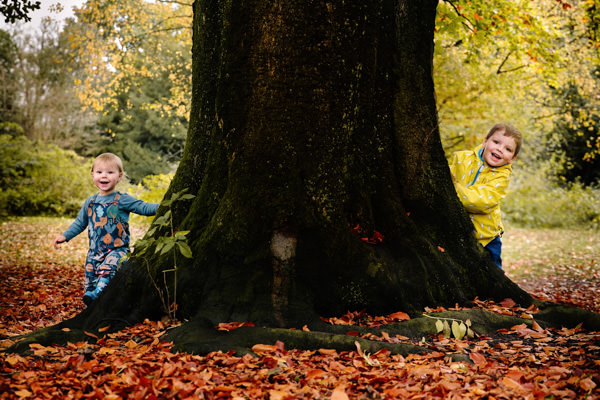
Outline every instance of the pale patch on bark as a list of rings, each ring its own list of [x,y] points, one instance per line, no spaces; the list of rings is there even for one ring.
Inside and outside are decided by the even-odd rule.
[[[285,326],[285,321],[284,317],[288,303],[288,298],[291,285],[293,281],[297,240],[295,237],[275,230],[271,243],[271,251],[273,255],[273,270],[272,301],[275,319],[281,326]]]

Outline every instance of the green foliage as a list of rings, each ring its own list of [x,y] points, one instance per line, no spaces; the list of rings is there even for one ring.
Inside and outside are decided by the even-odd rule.
[[[519,171],[513,176],[508,194],[502,204],[503,220],[508,224],[520,227],[539,228],[565,228],[578,226],[583,227],[600,227],[600,189],[590,186],[586,187],[577,182],[569,185],[561,185],[548,179],[546,171],[542,168],[535,172]]]
[[[17,136],[23,135],[24,131],[22,127],[18,124],[13,122],[0,122],[0,134],[6,134],[14,137]]]
[[[143,178],[142,182],[135,185],[129,185],[125,191],[135,197],[144,201],[154,203],[161,203],[168,189],[174,174],[163,174],[159,175],[150,175]],[[130,220],[135,223],[143,223],[143,221],[147,220],[147,217],[135,214],[131,214]]]
[[[576,82],[572,82],[564,89],[558,90],[556,96],[560,101],[559,112],[560,116],[547,138],[548,146],[548,157],[552,157],[557,167],[556,174],[564,180],[571,183],[578,181],[585,185],[600,183],[600,102],[593,101],[593,97],[584,96]]]
[[[561,18],[560,8],[548,2],[503,0],[491,2],[482,0],[464,2],[443,1],[438,5],[436,24],[434,66],[434,75],[440,127],[444,148],[449,152],[473,147],[481,142],[485,134],[494,123],[502,121],[512,123],[521,130],[527,140],[540,132],[532,122],[532,118],[544,111],[539,106],[540,88],[544,88],[546,76],[554,76],[560,52],[555,43],[562,33],[553,28],[555,18]]]
[[[143,200],[147,202],[160,203],[163,199],[168,189],[174,174],[149,175],[143,178],[142,182],[135,185],[130,186],[127,191],[130,194],[135,197]]]
[[[80,208],[83,201],[92,190],[90,175],[91,163],[78,156],[74,152],[63,150],[53,145],[43,145],[37,142],[33,142],[22,136],[14,137],[3,133],[0,137],[0,216],[17,215],[36,215],[75,214]]]
[[[15,83],[14,71],[13,70],[18,54],[18,49],[11,36],[7,31],[0,30],[0,87],[3,87],[0,91],[0,123],[13,120],[15,112],[16,104],[17,85]]]
[[[135,246],[135,255],[142,257],[146,264],[147,271],[157,291],[163,305],[164,310],[172,321],[176,319],[177,303],[177,253],[186,258],[192,258],[192,251],[188,244],[187,235],[191,231],[180,231],[173,225],[172,210],[173,203],[180,201],[192,200],[195,196],[190,194],[186,194],[187,188],[181,191],[173,194],[170,199],[161,201],[161,206],[170,209],[154,220],[145,238],[138,241]],[[159,286],[150,270],[149,261],[145,256],[149,253],[151,248],[155,248],[153,254],[164,255],[171,252],[173,256],[173,261],[172,268],[163,270],[163,278],[164,290]],[[172,301],[167,278],[167,273],[173,273],[173,294]],[[158,235],[166,230],[169,234],[167,235]]]

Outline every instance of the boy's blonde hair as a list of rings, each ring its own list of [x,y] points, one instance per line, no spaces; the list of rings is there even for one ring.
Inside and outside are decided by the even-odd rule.
[[[121,174],[124,174],[123,164],[121,159],[116,155],[112,153],[102,153],[94,159],[91,170],[93,172],[97,162],[99,161],[107,163],[111,163],[118,167],[119,170]]]
[[[514,139],[516,147],[514,154],[515,158],[517,156],[521,148],[522,144],[522,136],[519,130],[509,123],[497,123],[491,128],[486,137],[486,140],[490,138],[495,132],[500,130],[504,130],[504,136],[510,137]]]

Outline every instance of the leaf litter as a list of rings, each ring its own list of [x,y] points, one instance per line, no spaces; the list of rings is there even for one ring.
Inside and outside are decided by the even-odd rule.
[[[523,324],[499,331],[493,337],[481,336],[467,340],[448,338],[434,332],[422,341],[385,333],[385,324],[408,319],[402,311],[386,316],[371,316],[363,312],[349,312],[343,316],[327,319],[328,323],[380,327],[382,335],[366,334],[365,339],[416,344],[432,349],[430,354],[392,355],[385,349],[372,354],[363,351],[358,343],[355,351],[338,351],[331,349],[299,350],[286,348],[283,342],[256,344],[253,348],[254,355],[237,356],[230,352],[214,352],[202,355],[175,352],[170,344],[161,340],[169,326],[161,322],[147,321],[115,333],[104,334],[101,328],[94,343],[82,342],[58,346],[32,345],[29,357],[1,351],[13,343],[11,337],[53,324],[77,314],[83,307],[81,301],[83,273],[80,262],[72,259],[85,257],[86,243],[70,243],[69,255],[51,252],[52,239],[60,229],[55,222],[47,231],[40,221],[14,221],[2,223],[0,234],[0,399],[50,398],[130,399],[244,399],[248,398],[275,399],[318,398],[339,399],[430,398],[491,399],[600,398],[600,332],[591,332],[580,329],[544,329],[534,322],[530,328]],[[570,274],[560,265],[552,265],[547,276],[532,275],[515,278],[535,289],[532,294],[545,300],[574,304],[597,312],[597,297],[584,296],[587,289],[596,294],[599,285],[593,273]],[[521,308],[509,299],[499,303],[475,300],[475,307],[502,314],[526,316],[535,314],[535,310]],[[519,263],[525,263],[529,254],[523,253],[522,258],[507,265],[507,275],[516,274]],[[214,329],[231,330],[252,322],[225,322]],[[451,361],[450,353],[466,354],[471,362]],[[597,255],[579,254],[587,260]]]

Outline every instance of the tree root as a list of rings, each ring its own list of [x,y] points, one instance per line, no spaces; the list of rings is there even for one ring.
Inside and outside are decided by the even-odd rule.
[[[534,320],[544,328],[573,328],[579,325],[584,329],[600,332],[600,315],[575,307],[539,302],[540,311],[534,314],[534,319],[523,318],[513,315],[502,315],[479,309],[437,312],[428,314],[431,318],[419,317],[406,321],[384,325],[376,328],[347,325],[331,325],[320,322],[314,323],[310,331],[267,327],[242,327],[228,332],[218,331],[213,323],[207,319],[199,317],[170,330],[164,339],[173,342],[175,350],[198,354],[204,354],[214,351],[231,351],[240,355],[252,352],[252,347],[256,344],[273,344],[277,341],[282,341],[287,349],[301,349],[305,350],[332,349],[339,351],[347,351],[356,350],[356,341],[364,352],[374,353],[384,348],[395,354],[403,355],[431,353],[427,347],[403,343],[392,343],[370,340],[358,337],[367,334],[381,336],[383,331],[392,337],[399,335],[419,340],[436,333],[435,318],[449,318],[463,321],[470,320],[473,331],[480,335],[492,335],[499,329],[509,329],[515,325],[524,324],[531,327]],[[29,345],[36,343],[43,345],[63,345],[68,342],[95,341],[106,333],[118,331],[124,327],[122,323],[116,324],[102,333],[98,331],[103,323],[95,323],[96,329],[90,329],[90,322],[85,323],[83,327],[77,325],[83,321],[76,317],[59,324],[41,329],[19,337],[12,337],[19,341],[5,351],[29,355],[31,351]],[[468,356],[457,354],[448,354],[454,361],[468,361]]]

